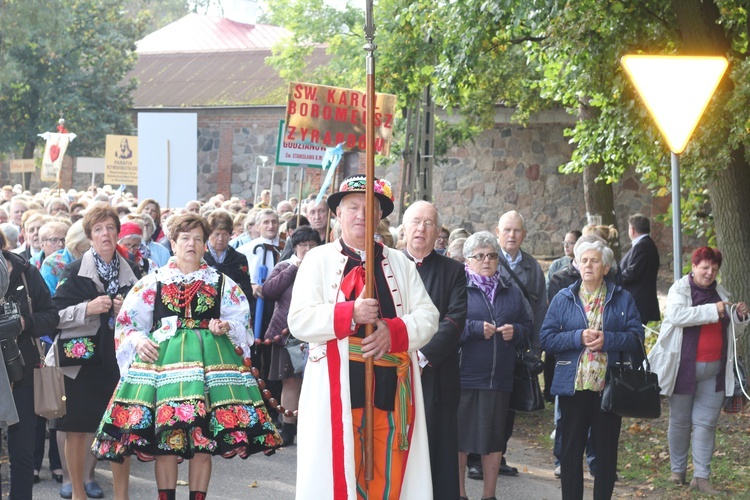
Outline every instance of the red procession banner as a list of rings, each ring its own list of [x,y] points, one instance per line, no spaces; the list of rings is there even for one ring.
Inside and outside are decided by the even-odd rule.
[[[285,120],[286,126],[284,141],[319,144],[330,148],[342,143],[345,150],[366,151],[366,93],[355,90],[307,83],[290,82]],[[376,93],[375,118],[375,150],[382,155],[388,155],[394,124],[396,101],[396,95]]]

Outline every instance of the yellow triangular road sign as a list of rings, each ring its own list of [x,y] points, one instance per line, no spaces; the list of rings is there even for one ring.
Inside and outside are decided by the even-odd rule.
[[[677,155],[683,152],[695,128],[728,66],[727,60],[723,57],[663,56],[625,55],[621,61],[624,68],[667,142],[671,151]]]

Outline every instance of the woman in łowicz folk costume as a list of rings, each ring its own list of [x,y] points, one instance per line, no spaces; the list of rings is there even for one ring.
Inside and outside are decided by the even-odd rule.
[[[134,452],[141,460],[156,460],[156,479],[160,499],[175,499],[178,458],[190,459],[190,499],[204,499],[210,478],[212,454],[230,458],[237,455],[243,458],[260,451],[270,454],[282,441],[268,416],[257,381],[243,361],[250,354],[246,329],[249,319],[248,300],[234,281],[206,265],[202,258],[210,231],[205,221],[197,215],[185,214],[170,222],[171,243],[176,255],[158,272],[139,281],[127,297],[117,319],[116,332],[119,337],[117,354],[122,380],[103,418],[93,449],[98,458],[118,461]]]

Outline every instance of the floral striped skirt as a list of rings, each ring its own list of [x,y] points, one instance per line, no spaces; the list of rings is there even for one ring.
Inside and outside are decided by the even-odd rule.
[[[175,335],[159,345],[159,359],[154,363],[142,362],[138,356],[119,384],[100,423],[92,449],[97,458],[121,462],[125,456],[135,453],[141,461],[153,460],[156,455],[175,455],[189,460],[196,453],[208,453],[230,458],[238,454],[242,459],[261,451],[270,454],[281,444],[281,439],[267,412],[257,380],[235,352],[231,341],[225,336],[215,336],[207,329],[179,328]]]

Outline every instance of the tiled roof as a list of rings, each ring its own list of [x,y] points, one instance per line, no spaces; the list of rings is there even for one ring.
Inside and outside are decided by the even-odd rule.
[[[287,84],[274,69],[265,64],[265,58],[271,55],[271,46],[289,34],[285,29],[266,25],[251,25],[220,18],[191,14],[138,41],[138,62],[126,79],[137,78],[140,84],[134,95],[134,108],[272,105],[285,105],[287,97]],[[312,66],[323,64],[328,59],[323,48],[317,48],[310,62]]]

